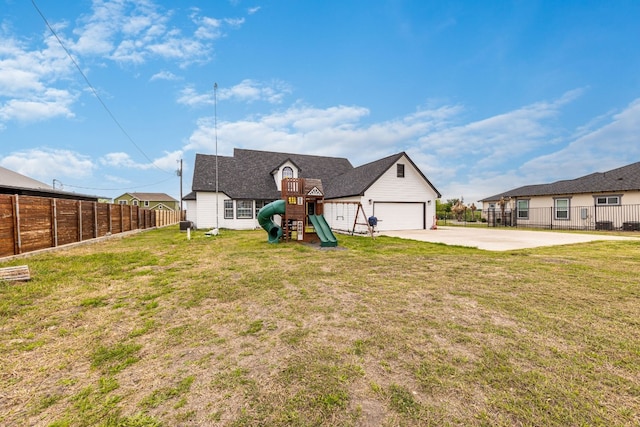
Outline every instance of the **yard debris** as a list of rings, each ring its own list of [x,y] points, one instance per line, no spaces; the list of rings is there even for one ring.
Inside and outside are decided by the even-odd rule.
[[[29,269],[27,265],[22,265],[20,266],[16,266],[0,268],[0,280],[13,281],[27,281],[31,279]]]

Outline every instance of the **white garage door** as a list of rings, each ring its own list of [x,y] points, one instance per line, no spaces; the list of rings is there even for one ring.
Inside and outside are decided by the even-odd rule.
[[[400,230],[425,229],[425,212],[424,203],[403,203],[381,202],[374,202],[374,214],[378,219],[378,225],[377,229],[382,231],[391,230]]]

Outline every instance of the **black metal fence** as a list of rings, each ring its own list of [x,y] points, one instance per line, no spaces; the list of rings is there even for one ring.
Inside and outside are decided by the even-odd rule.
[[[508,227],[518,227],[566,230],[599,230],[622,231],[640,231],[640,205],[621,205],[609,206],[584,206],[572,207],[566,210],[559,210],[553,207],[543,208],[530,208],[525,210],[507,209],[503,211],[499,209],[487,209],[482,211],[482,221],[493,227],[503,226]]]

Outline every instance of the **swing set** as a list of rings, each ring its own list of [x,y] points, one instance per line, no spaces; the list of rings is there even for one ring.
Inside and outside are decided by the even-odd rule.
[[[342,215],[335,215],[336,219],[340,219],[348,224],[350,224],[349,212],[351,211],[350,206],[356,204],[354,221],[351,227],[348,231],[351,235],[354,235],[357,225],[361,225],[366,226],[368,233],[374,239],[374,227],[370,224],[368,216],[367,217],[361,202],[335,201],[325,201],[325,205],[329,204],[336,205],[336,209],[340,205]],[[346,222],[345,219],[345,210],[346,212]]]

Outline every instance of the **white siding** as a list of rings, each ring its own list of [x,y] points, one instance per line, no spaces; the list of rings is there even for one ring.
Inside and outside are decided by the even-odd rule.
[[[226,194],[220,193],[218,200],[218,217],[216,220],[216,193],[210,192],[197,192],[197,206],[195,212],[192,216],[196,218],[195,224],[197,229],[208,229],[216,227],[216,221],[220,229],[221,228],[244,230],[260,228],[256,217],[255,219],[255,201],[252,201],[252,214],[253,218],[237,219],[237,208],[236,201],[233,199],[233,219],[224,218],[224,202],[231,199]]]
[[[276,184],[278,191],[281,191],[281,188],[283,176],[283,169],[286,167],[290,167],[293,171],[293,178],[298,178],[299,176],[299,171],[295,165],[289,161],[287,161],[281,165],[278,170],[277,173],[273,174],[274,180]]]
[[[196,195],[197,203],[197,207],[195,215],[196,221],[196,228],[201,229],[209,229],[216,226],[216,215],[215,211],[216,207],[216,193],[206,192],[197,192]],[[223,208],[223,201],[219,199],[219,208]],[[220,218],[223,216],[221,213]]]
[[[363,202],[362,197],[354,197],[335,200],[325,200],[323,214],[330,227],[334,230],[349,232],[353,231],[357,208],[357,202]],[[363,203],[364,216],[361,212],[357,222],[364,223],[368,217],[372,215],[372,207],[368,207]],[[366,225],[356,225],[355,233],[366,233],[368,230]],[[344,202],[353,202],[351,203],[342,203]]]
[[[557,196],[533,196],[529,198],[523,197],[520,199],[530,199],[530,208],[547,207],[554,207],[554,199],[560,197],[567,197],[571,199],[571,206],[594,206],[594,196],[616,195],[621,196],[620,201],[622,205],[635,205],[640,204],[640,191],[632,191],[630,192],[612,192],[600,193],[570,194],[565,196],[561,195]]]
[[[437,193],[423,178],[407,158],[403,157],[380,177],[370,188],[366,190],[364,196],[360,196],[325,201],[325,217],[332,229],[350,232],[353,228],[358,204],[342,204],[338,202],[360,202],[367,218],[374,215],[379,219],[377,230],[418,229],[429,228],[433,225],[435,217],[435,201],[437,197]],[[404,164],[405,169],[404,178],[397,178],[397,163]],[[356,225],[356,233],[363,233],[367,231],[366,225]],[[361,213],[358,222],[365,222]]]
[[[187,200],[186,203],[186,220],[188,221],[192,221],[196,226],[197,228],[197,202],[194,200]]]
[[[438,193],[424,180],[419,171],[415,169],[407,158],[403,157],[380,177],[365,193],[363,198],[367,203],[371,200],[374,208],[372,214],[378,218],[379,222],[378,229],[382,230],[401,229],[430,228],[433,224],[435,216],[435,201]],[[404,164],[404,178],[397,177],[397,163]],[[378,211],[379,206],[382,210],[380,215]],[[406,204],[412,202],[416,204]]]

